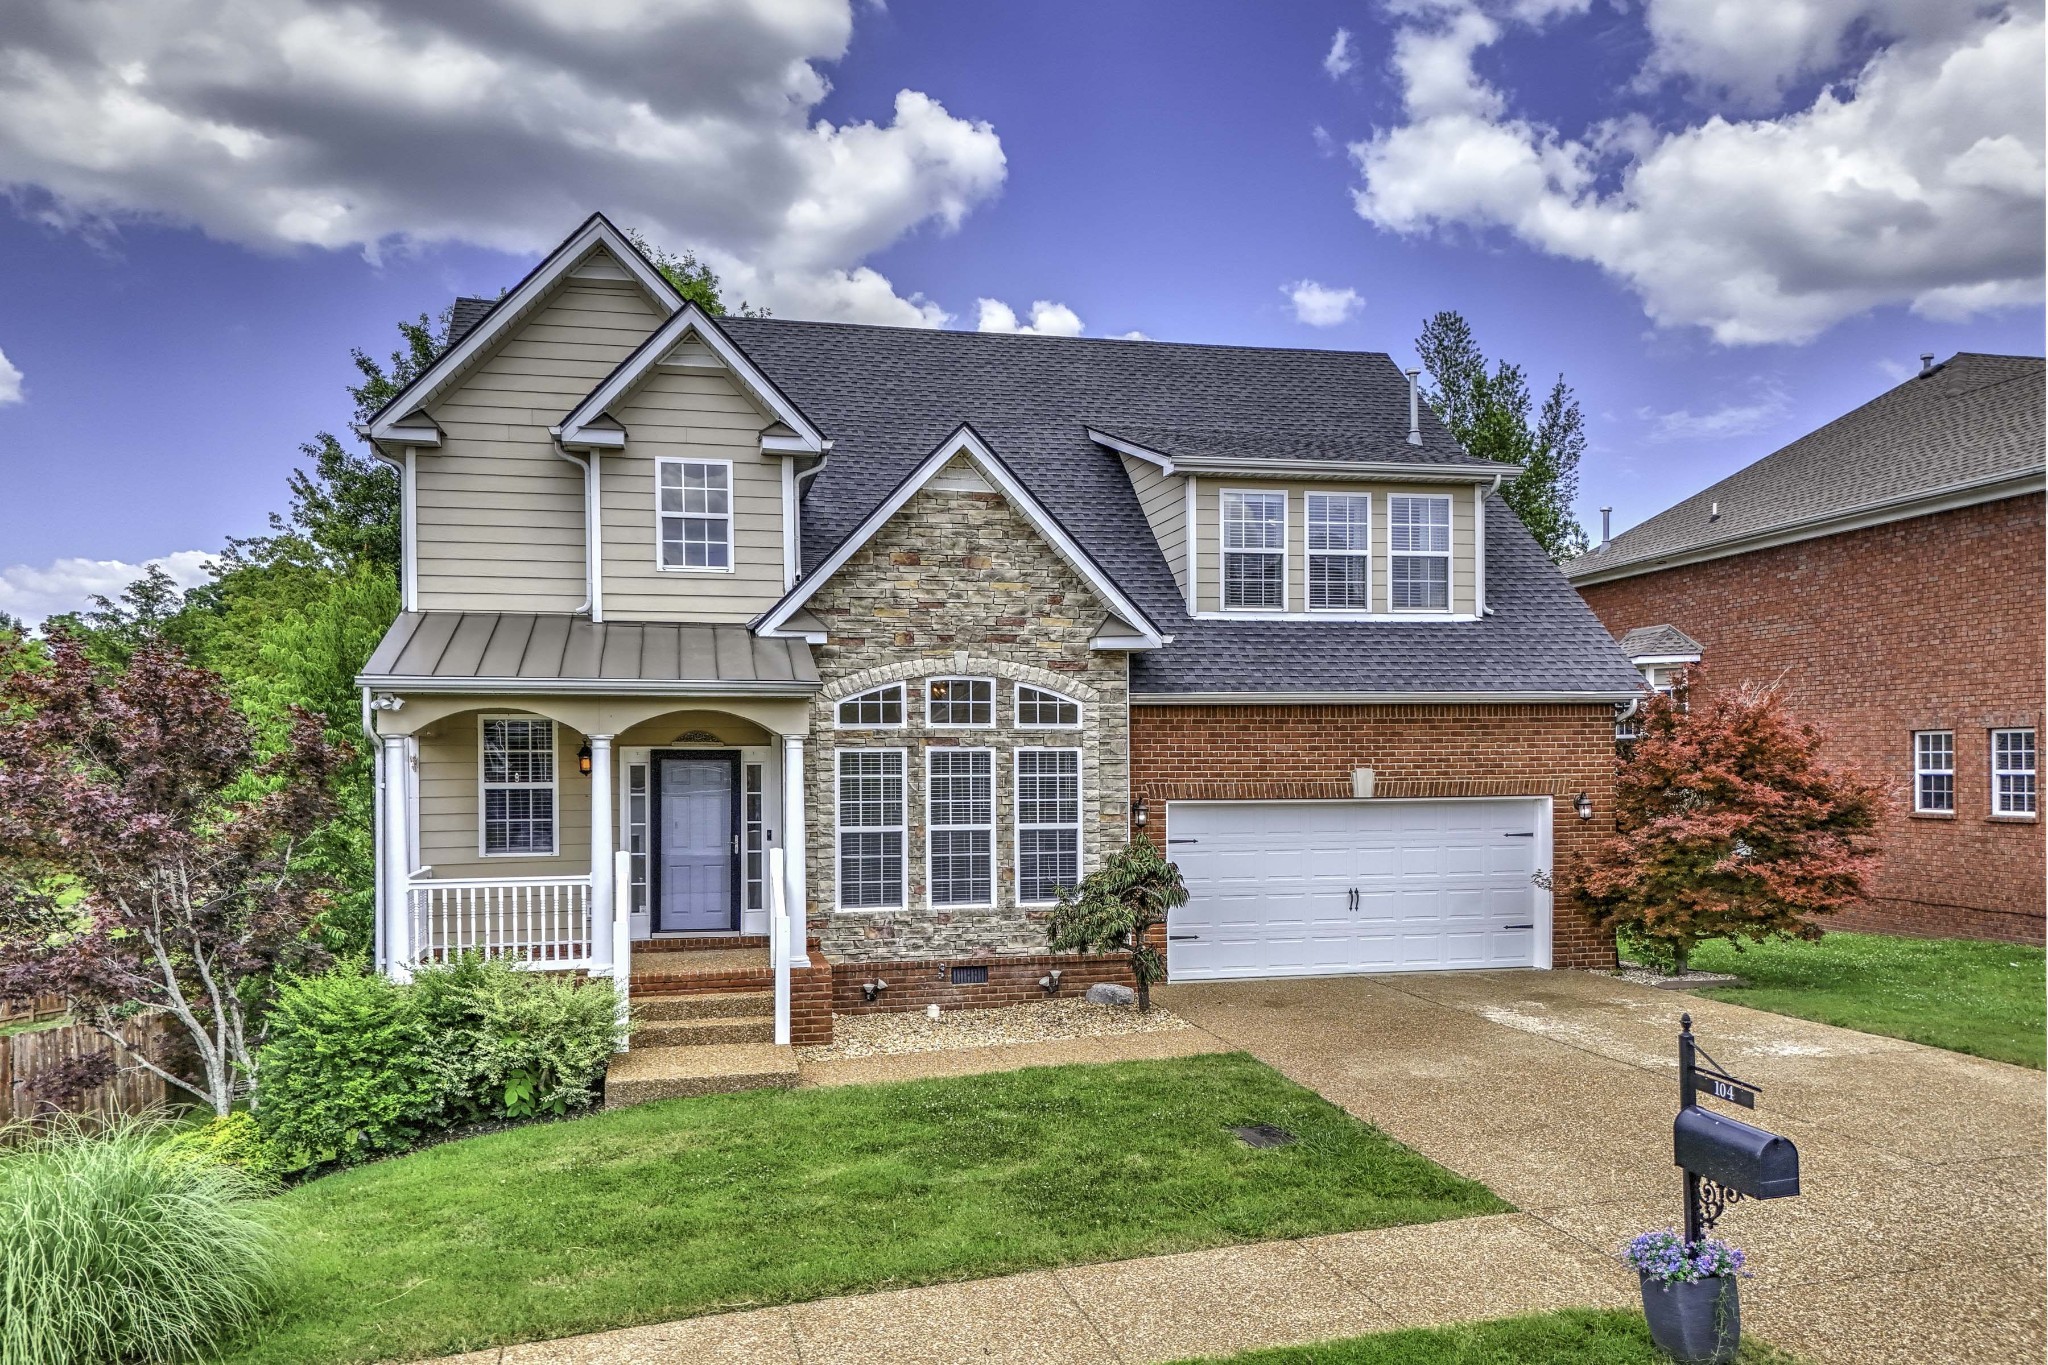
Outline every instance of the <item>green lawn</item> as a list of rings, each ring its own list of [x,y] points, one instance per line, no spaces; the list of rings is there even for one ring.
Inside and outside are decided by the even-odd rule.
[[[247,1362],[327,1362],[412,1357],[860,1291],[1500,1211],[1508,1207],[1483,1187],[1438,1167],[1247,1056],[1236,1054],[1164,1061],[1035,1069],[991,1076],[679,1100],[469,1139],[307,1183],[277,1200],[290,1254],[288,1282],[272,1320],[227,1358]],[[1257,1151],[1238,1142],[1228,1125],[1274,1123],[1300,1135],[1292,1146]]]
[[[1279,1348],[1182,1365],[1669,1365],[1669,1358],[1653,1347],[1642,1317],[1633,1313],[1573,1310],[1440,1328],[1403,1330],[1292,1348]],[[1790,1356],[1746,1339],[1737,1359],[1741,1365],[1792,1365]]]
[[[1693,952],[1690,964],[1702,970],[1735,973],[1746,980],[1743,987],[1702,992],[1711,998],[2041,1069],[2048,1049],[2048,982],[2043,949],[2002,944],[1831,931],[1818,943],[1782,942],[1750,946],[1738,953],[1724,941],[1703,945]]]

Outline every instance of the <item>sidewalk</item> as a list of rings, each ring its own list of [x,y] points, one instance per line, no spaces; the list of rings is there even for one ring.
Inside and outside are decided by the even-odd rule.
[[[953,1365],[962,1362],[1026,1365],[1133,1365],[1569,1307],[1627,1307],[1634,1303],[1634,1287],[1620,1267],[1525,1214],[1506,1214],[1291,1241],[1270,1242],[826,1300],[526,1344],[450,1358],[442,1365],[653,1365],[657,1362],[747,1362],[752,1365]]]

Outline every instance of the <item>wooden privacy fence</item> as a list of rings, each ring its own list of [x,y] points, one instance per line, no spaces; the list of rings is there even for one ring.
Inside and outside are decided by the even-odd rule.
[[[46,996],[28,1000],[16,1000],[0,999],[0,1026],[26,1022],[33,1022],[60,1017],[66,1013],[63,999],[55,996]]]
[[[49,1027],[0,1035],[0,1123],[28,1119],[51,1111],[26,1091],[31,1079],[41,1071],[71,1059],[113,1050],[115,1045],[95,1030],[81,1025],[59,1024]],[[67,1111],[106,1118],[126,1114],[138,1114],[166,1102],[166,1084],[152,1073],[137,1069],[125,1069],[106,1084],[84,1094],[66,1106]],[[118,1029],[125,1041],[156,1056],[163,1043],[167,1016],[146,1015],[127,1021]]]

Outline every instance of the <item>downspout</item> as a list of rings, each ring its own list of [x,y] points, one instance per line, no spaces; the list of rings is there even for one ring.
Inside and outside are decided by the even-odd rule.
[[[558,456],[577,466],[582,471],[586,547],[585,564],[586,598],[575,610],[575,614],[589,614],[594,622],[601,620],[598,604],[598,558],[602,548],[594,528],[592,478],[595,456],[588,458],[570,451],[557,443],[553,449]]]
[[[1505,476],[1504,471],[1495,475],[1492,482],[1481,495],[1478,503],[1475,532],[1477,552],[1475,604],[1477,608],[1477,614],[1483,618],[1494,614],[1486,601],[1486,501],[1496,496]]]
[[[834,442],[827,440],[822,443],[822,454],[818,461],[808,468],[800,471],[795,476],[798,484],[799,498],[808,490],[808,484],[829,465]]]

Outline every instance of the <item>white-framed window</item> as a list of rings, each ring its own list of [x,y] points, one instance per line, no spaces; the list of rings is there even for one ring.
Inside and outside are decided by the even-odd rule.
[[[1081,826],[1081,752],[1077,749],[1019,748],[1014,755],[1017,899],[1022,904],[1047,904],[1056,900],[1059,889],[1074,887],[1080,881]]]
[[[1953,733],[1948,731],[1923,731],[1914,733],[1915,778],[1914,783],[1914,811],[1926,813],[1949,813],[1955,811],[1955,758]]]
[[[630,910],[636,914],[649,912],[649,816],[650,812],[649,763],[644,760],[625,763],[626,782],[625,823],[626,844],[630,857]]]
[[[1077,700],[1050,689],[1018,683],[1014,694],[1015,724],[1017,728],[1028,730],[1066,729],[1078,728],[1082,723],[1082,706]]]
[[[1370,494],[1310,493],[1306,495],[1307,606],[1312,610],[1369,611]]]
[[[965,728],[988,728],[994,725],[994,680],[989,678],[961,677],[935,677],[926,681],[926,724],[934,727]]]
[[[1287,494],[1279,491],[1224,490],[1220,492],[1222,604],[1225,609],[1281,611],[1286,605]]]
[[[1394,495],[1389,497],[1389,598],[1392,611],[1448,611],[1450,606],[1450,496]]]
[[[480,717],[480,852],[482,856],[552,856],[556,851],[556,747],[554,722],[544,718],[497,716]]]
[[[933,907],[983,907],[993,905],[994,754],[991,749],[938,747],[927,749],[926,832],[928,898]]]
[[[851,910],[904,909],[907,866],[905,775],[904,749],[841,749],[837,755],[837,878],[838,908]]]
[[[663,569],[729,572],[733,569],[732,470],[731,462],[660,458],[655,461],[657,485],[658,566]]]
[[[749,910],[766,909],[766,838],[765,763],[745,762],[743,775],[744,879],[744,907]]]
[[[835,727],[841,729],[871,728],[880,729],[899,729],[905,725],[905,685],[897,682],[883,685],[844,699],[837,704],[835,715]]]
[[[2007,816],[2038,815],[2036,734],[2032,727],[1991,730],[1992,814]]]

